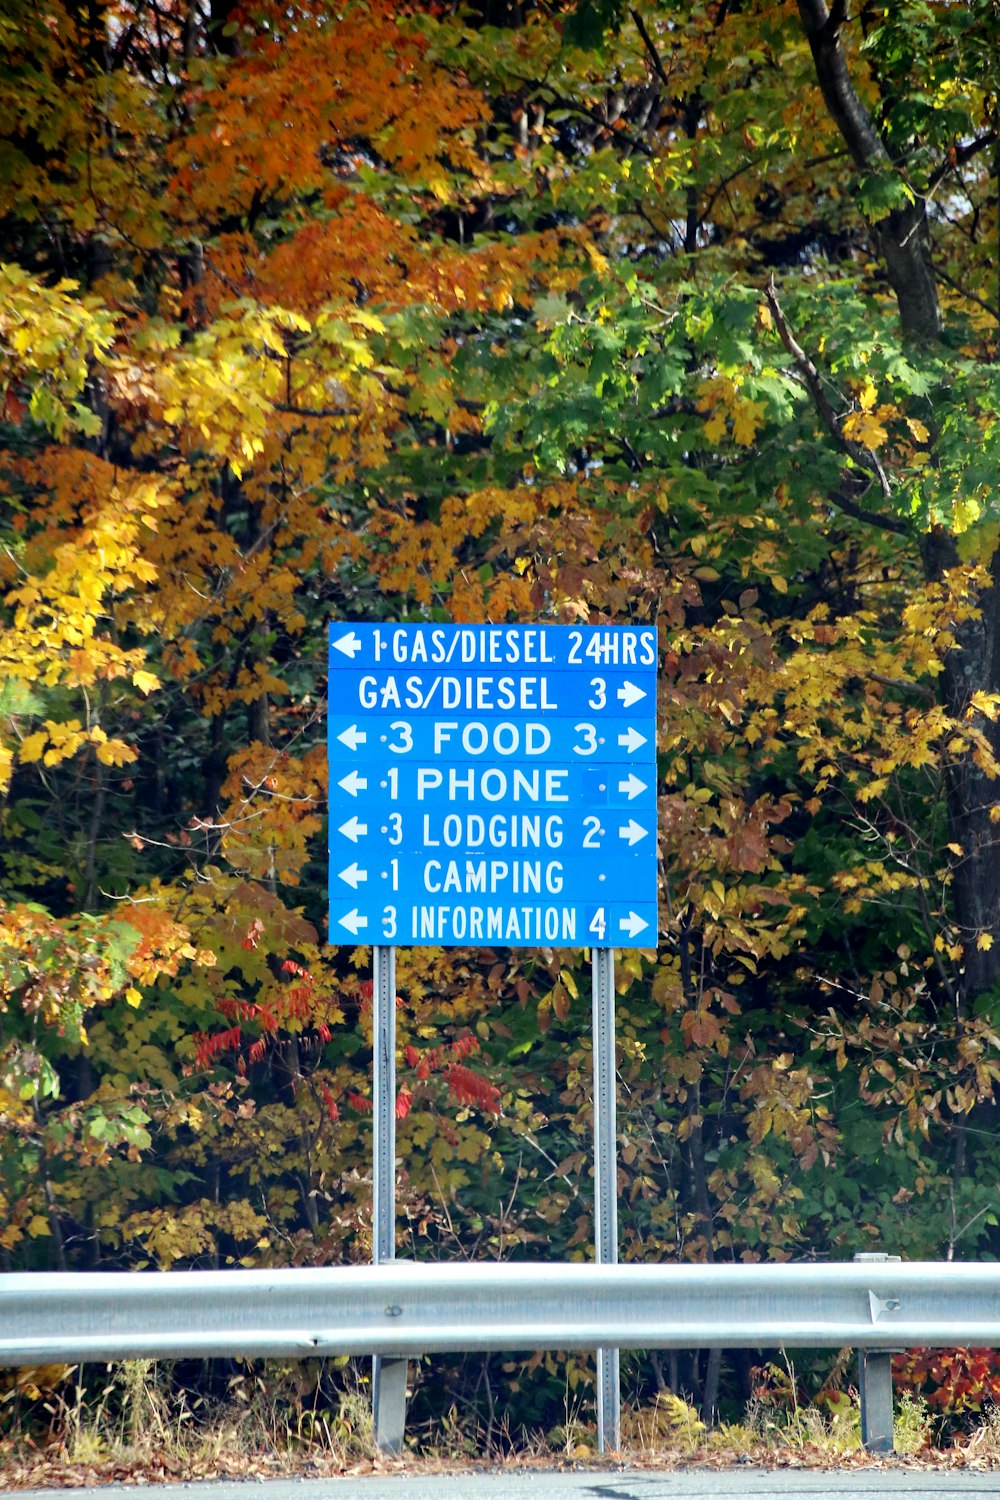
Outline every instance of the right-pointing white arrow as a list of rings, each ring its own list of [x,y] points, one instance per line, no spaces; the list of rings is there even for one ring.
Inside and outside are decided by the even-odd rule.
[[[619,928],[627,933],[629,937],[634,937],[640,932],[649,926],[648,922],[641,918],[637,913],[630,911],[627,918],[619,920]]]
[[[357,842],[360,837],[367,835],[368,831],[368,826],[360,821],[356,816],[352,816],[352,818],[339,827],[338,832],[342,833],[353,842]]]
[[[631,847],[647,835],[648,831],[640,825],[633,819],[626,825],[619,826],[619,837],[626,840]]]
[[[618,745],[625,748],[631,753],[647,743],[647,737],[641,734],[633,728],[629,727],[626,733],[619,735],[617,741]]]
[[[627,709],[647,695],[645,690],[627,680],[617,691],[617,695]]]
[[[643,782],[631,772],[627,779],[619,781],[618,786],[619,792],[626,794],[629,800],[633,799],[643,791],[647,789],[647,783]]]
[[[353,630],[346,635],[331,642],[331,647],[352,659],[362,647],[362,643]]]
[[[340,925],[343,926],[350,932],[356,936],[361,929],[367,927],[368,923],[367,917],[361,915],[356,908],[338,920]]]
[[[359,745],[367,742],[367,734],[355,725],[351,725],[343,732],[337,735],[337,739],[351,750],[356,751]]]
[[[360,869],[356,861],[339,873],[338,878],[349,884],[352,888],[356,889],[360,883],[368,879],[368,871]]]

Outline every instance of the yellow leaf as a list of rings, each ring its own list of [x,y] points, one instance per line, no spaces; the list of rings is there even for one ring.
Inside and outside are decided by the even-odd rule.
[[[787,593],[788,589],[788,584],[786,579],[780,575],[775,574],[770,576],[770,581],[772,586],[778,593],[783,595]]]
[[[45,731],[39,731],[26,737],[21,743],[19,754],[19,759],[23,762],[37,761],[41,757],[49,738]]]
[[[143,670],[136,670],[132,676],[132,681],[134,685],[147,695],[160,686],[160,680],[153,674]]]
[[[977,949],[981,951],[987,951],[991,949],[993,945],[993,938],[990,934],[984,933],[977,938]]]
[[[887,439],[887,431],[875,415],[864,411],[851,413],[843,422],[843,434],[846,439],[857,443],[871,450],[878,449]]]
[[[953,530],[957,536],[966,531],[978,521],[982,513],[982,507],[975,497],[970,496],[956,500],[953,517]]]
[[[137,759],[137,752],[121,740],[110,740],[105,743],[99,744],[96,751],[97,759],[102,763],[110,766],[127,764]]]
[[[724,411],[720,407],[704,425],[704,435],[709,442],[718,442],[726,434],[726,417]]]
[[[141,992],[134,987],[129,987],[125,992],[125,998],[128,1004],[134,1008],[136,1008],[140,1005],[142,997]]]
[[[753,441],[765,415],[764,404],[750,400],[742,400],[734,412],[733,427],[733,439],[737,443],[748,447]]]
[[[50,726],[50,732],[57,742],[44,753],[43,762],[46,766],[51,766],[71,757],[85,741],[86,737],[77,730],[66,732],[67,726]]]
[[[966,717],[971,717],[973,711],[978,711],[985,715],[991,722],[995,721],[1000,713],[1000,697],[995,694],[991,694],[978,690],[972,694]]]
[[[386,325],[379,316],[362,308],[353,308],[350,314],[351,322],[357,326],[379,333],[385,332]],[[308,331],[307,324],[304,331]]]
[[[958,857],[964,857],[964,849],[960,844],[954,843],[948,843],[947,848]]]
[[[862,410],[866,412],[871,411],[877,398],[877,390],[870,378],[866,378],[858,395],[859,404]]]
[[[29,1222],[27,1228],[29,1236],[35,1238],[49,1235],[51,1232],[49,1223],[47,1219],[40,1215],[35,1215]]]

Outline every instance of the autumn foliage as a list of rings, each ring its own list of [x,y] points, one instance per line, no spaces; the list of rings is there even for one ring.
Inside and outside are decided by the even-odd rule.
[[[827,8],[823,1],[421,5],[125,0],[13,2],[0,18],[0,1237],[5,1267],[333,1263],[370,1256],[371,951],[325,944],[325,630],[329,620],[654,622],[659,632],[660,946],[618,956],[621,1249],[626,1260],[844,1258],[873,1246],[911,1257],[996,1255],[1000,1022],[1000,577],[995,7],[986,1]],[[399,951],[400,1252],[585,1258],[591,1255],[589,964],[583,951]],[[676,1381],[714,1408],[720,1364],[685,1354]]]

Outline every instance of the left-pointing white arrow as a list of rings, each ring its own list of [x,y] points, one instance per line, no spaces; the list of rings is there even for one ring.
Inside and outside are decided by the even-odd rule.
[[[368,879],[368,871],[360,869],[356,861],[339,873],[338,878],[349,884],[352,888],[356,889],[360,883]]]
[[[357,842],[359,838],[368,835],[368,825],[360,822],[357,816],[353,816],[338,828],[338,832],[342,833],[353,842]],[[634,841],[630,839],[630,843]]]
[[[345,916],[339,919],[339,923],[356,936],[361,929],[367,927],[368,923],[367,917],[361,916],[357,909],[354,909]]]
[[[360,639],[356,635],[354,631],[350,631],[347,635],[331,642],[332,648],[337,650],[353,659],[362,646]]]
[[[368,783],[367,778],[361,777],[356,770],[352,771],[338,781],[338,785],[353,796],[357,796],[359,791],[367,789]]]
[[[631,937],[634,937],[648,926],[648,922],[641,918],[637,913],[630,911],[626,919],[619,919],[619,927]]]
[[[645,690],[627,680],[617,691],[617,695],[627,709],[647,695]]]
[[[344,731],[337,735],[337,739],[351,750],[356,751],[359,745],[367,742],[367,734],[355,725],[351,725]]]
[[[625,793],[630,801],[643,791],[647,789],[647,783],[643,782],[631,772],[627,779],[619,781],[618,786],[619,793]]]

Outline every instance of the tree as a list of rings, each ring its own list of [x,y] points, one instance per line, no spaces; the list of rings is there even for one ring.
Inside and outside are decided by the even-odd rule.
[[[4,1160],[10,1262],[106,1257],[177,1262],[365,1256],[369,955],[324,946],[324,625],[331,618],[655,620],[661,632],[661,946],[620,961],[624,1253],[630,1257],[843,1254],[883,1239],[931,1254],[993,1249],[1000,873],[992,816],[1000,700],[996,661],[997,13],[988,1],[899,5],[599,3],[505,11],[302,3],[226,8],[183,0],[66,1],[43,16],[21,6],[0,24],[2,463],[0,763],[6,948],[5,1108],[24,1146]],[[581,953],[413,953],[400,960],[402,1205],[411,1244],[430,1252],[589,1254],[587,972]],[[690,1365],[687,1380],[713,1406],[719,1367]]]

